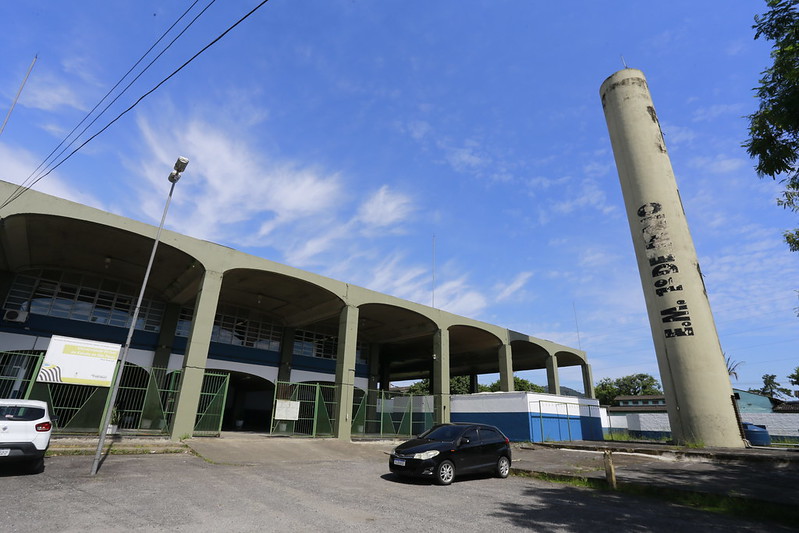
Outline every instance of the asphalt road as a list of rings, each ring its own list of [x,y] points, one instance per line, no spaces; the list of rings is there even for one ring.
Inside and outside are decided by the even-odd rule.
[[[753,523],[646,499],[518,477],[503,480],[485,477],[460,480],[447,487],[397,479],[388,472],[386,456],[378,449],[364,457],[349,459],[312,456],[276,461],[269,464],[217,465],[188,454],[108,456],[96,477],[89,476],[92,456],[48,457],[44,474],[29,476],[0,472],[0,532],[50,531],[69,532],[112,531],[424,531],[580,531],[790,531],[770,524]]]

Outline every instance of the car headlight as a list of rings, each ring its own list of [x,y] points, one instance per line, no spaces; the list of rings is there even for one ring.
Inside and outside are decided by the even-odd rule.
[[[427,451],[414,454],[414,459],[425,460],[430,459],[438,455],[440,451],[436,450],[429,450]]]

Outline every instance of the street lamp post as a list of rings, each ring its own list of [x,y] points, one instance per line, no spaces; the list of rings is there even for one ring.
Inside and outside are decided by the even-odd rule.
[[[103,422],[100,428],[100,434],[97,448],[91,470],[91,475],[96,475],[105,441],[106,435],[118,393],[121,379],[141,305],[152,267],[167,213],[175,186],[189,162],[186,157],[178,157],[172,172],[168,176],[171,186],[157,233],[155,238],[137,302],[131,321],[126,340],[121,352],[121,356],[117,362],[117,367],[111,387],[110,399],[108,403]]]

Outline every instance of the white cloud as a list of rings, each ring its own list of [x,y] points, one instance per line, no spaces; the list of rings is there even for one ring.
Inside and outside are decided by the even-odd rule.
[[[605,191],[592,179],[585,179],[580,182],[579,189],[568,191],[568,199],[555,203],[552,208],[554,212],[565,214],[571,213],[579,208],[591,207],[599,211],[604,214],[608,214],[616,210],[616,207],[607,203]]]
[[[519,293],[526,284],[529,279],[533,276],[533,272],[520,272],[513,280],[506,284],[499,284],[495,289],[497,293],[494,298],[496,302],[504,301]]]
[[[670,150],[679,147],[684,144],[692,142],[696,137],[696,132],[689,128],[666,123],[661,123],[666,144]]]
[[[20,185],[28,182],[28,178],[41,161],[38,157],[23,149],[0,143],[0,179]],[[84,192],[87,188],[79,188],[71,185],[61,177],[60,173],[56,171],[43,178],[34,185],[33,189],[40,192],[101,209],[106,209],[104,203],[95,196]],[[6,200],[1,198],[0,203]]]
[[[744,111],[743,105],[739,104],[716,104],[707,107],[703,107],[698,109],[694,112],[693,121],[698,122],[710,121],[725,115],[731,115],[740,116]]]
[[[745,159],[726,156],[720,154],[714,157],[697,157],[690,160],[689,164],[693,167],[701,169],[703,171],[715,174],[723,174],[733,172],[749,164]]]
[[[65,79],[55,78],[48,71],[38,72],[36,76],[32,76],[20,98],[20,104],[27,107],[49,111],[53,111],[63,107],[73,108],[82,111],[87,111],[88,109],[74,88]]]
[[[364,201],[358,211],[357,219],[364,224],[366,232],[373,229],[383,229],[402,222],[415,210],[409,196],[394,192],[385,185]]]

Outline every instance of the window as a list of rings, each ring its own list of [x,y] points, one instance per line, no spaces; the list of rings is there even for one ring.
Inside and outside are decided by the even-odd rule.
[[[212,332],[211,341],[272,351],[280,351],[282,328],[271,323],[267,317],[256,311],[223,304],[218,307]],[[188,337],[190,330],[194,310],[189,307],[181,309],[176,330],[176,336]]]
[[[7,296],[4,307],[8,309],[28,310],[32,314],[42,315],[120,327],[129,327],[135,307],[134,294],[138,293],[134,286],[114,280],[102,279],[92,275],[48,269],[36,269],[17,274]],[[154,332],[159,332],[165,306],[165,303],[144,299],[140,309],[136,329]]]

